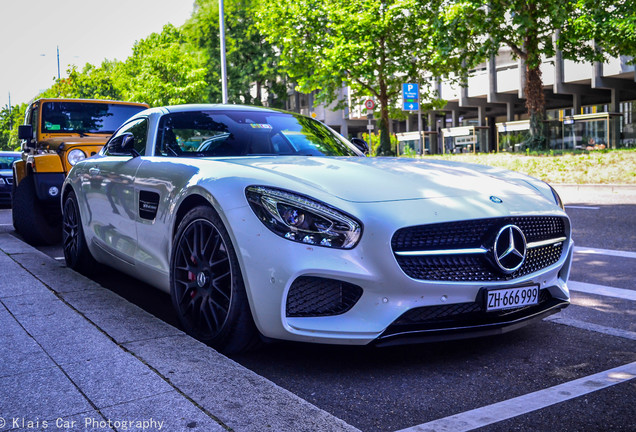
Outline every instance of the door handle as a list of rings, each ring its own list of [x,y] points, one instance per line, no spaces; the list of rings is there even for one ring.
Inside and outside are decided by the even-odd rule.
[[[90,176],[96,176],[100,174],[100,169],[96,167],[92,167],[88,169]]]

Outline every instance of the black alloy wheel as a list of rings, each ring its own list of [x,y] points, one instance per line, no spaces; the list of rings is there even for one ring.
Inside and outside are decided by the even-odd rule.
[[[70,257],[73,261],[78,258],[78,239],[79,235],[78,231],[79,223],[79,216],[75,208],[74,199],[66,199],[63,208],[63,249],[65,258],[68,265]]]
[[[208,207],[197,207],[188,214],[180,224],[173,247],[171,263],[171,294],[173,305],[186,332],[200,340],[226,353],[244,351],[252,347],[256,338],[257,332],[252,319],[238,262],[227,231],[214,211]]]
[[[74,192],[70,192],[65,199],[63,204],[62,225],[62,238],[64,255],[67,267],[86,275],[91,275],[96,272],[97,263],[88,249],[85,238],[76,197]]]

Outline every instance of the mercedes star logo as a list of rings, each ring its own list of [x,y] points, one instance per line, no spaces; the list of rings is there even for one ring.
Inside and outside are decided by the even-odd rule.
[[[526,256],[526,240],[524,235],[520,228],[514,225],[506,225],[500,229],[495,239],[493,251],[495,262],[503,272],[509,274],[518,270],[524,263]]]

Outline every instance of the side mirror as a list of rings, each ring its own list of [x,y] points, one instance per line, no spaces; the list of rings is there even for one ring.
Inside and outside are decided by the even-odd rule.
[[[353,144],[362,152],[365,154],[369,154],[369,147],[367,143],[367,142],[362,139],[355,137],[349,141]]]
[[[31,143],[33,139],[33,128],[31,124],[27,124],[23,125],[19,125],[18,128],[18,138],[21,140],[25,140],[26,142],[26,146],[29,147],[33,147]]]
[[[140,155],[135,148],[135,139],[132,133],[123,133],[122,138],[121,149],[124,153],[128,153],[133,155],[133,157],[138,157]]]

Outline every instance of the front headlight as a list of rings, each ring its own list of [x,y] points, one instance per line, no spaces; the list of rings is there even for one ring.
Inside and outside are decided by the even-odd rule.
[[[549,186],[551,190],[556,203],[561,209],[565,210],[563,202],[561,198],[554,188],[552,186],[548,185]]]
[[[71,166],[73,166],[78,162],[86,158],[86,154],[81,150],[79,149],[73,149],[68,153],[67,158],[68,161]]]
[[[345,249],[352,249],[360,239],[362,228],[360,223],[351,217],[327,205],[309,198],[283,190],[260,186],[251,186],[246,189],[246,196],[251,208],[266,227],[276,234],[291,241],[325,247]]]

